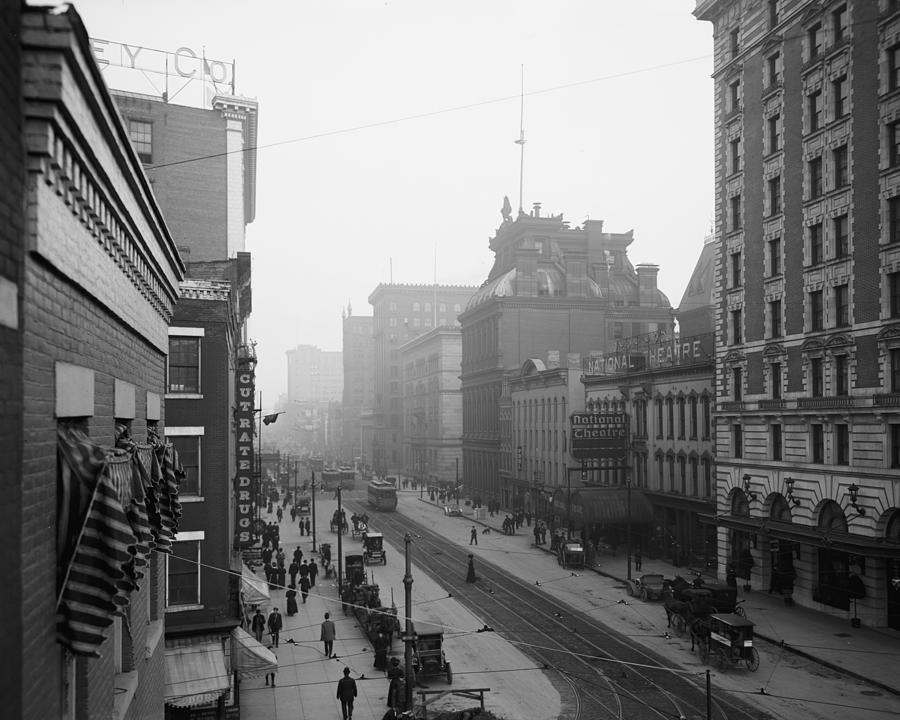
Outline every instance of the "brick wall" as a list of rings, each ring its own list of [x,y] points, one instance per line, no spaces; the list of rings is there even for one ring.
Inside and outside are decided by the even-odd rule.
[[[20,51],[18,39],[20,8],[18,2],[0,4],[0,147],[4,148],[0,156],[0,281],[8,292],[20,285],[23,259],[25,159],[22,126],[20,83]],[[21,534],[22,392],[20,315],[12,322],[0,322],[0,420],[0,492],[4,500],[0,508],[0,562],[6,578],[20,578],[22,565]],[[0,658],[21,658],[23,638],[22,595],[20,582],[7,582],[0,596],[0,616],[5,619],[4,632],[0,633]],[[4,715],[14,718],[23,716],[22,692],[23,678],[21,663],[6,662],[0,678],[0,702]]]

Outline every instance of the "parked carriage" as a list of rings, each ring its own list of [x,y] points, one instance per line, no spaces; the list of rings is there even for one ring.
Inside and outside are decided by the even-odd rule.
[[[561,543],[558,549],[557,558],[558,564],[564,568],[570,567],[581,568],[585,567],[585,551],[583,546],[578,543]]]
[[[442,626],[437,624],[418,621],[411,623],[414,636],[413,655],[413,668],[416,675],[416,679],[444,675],[448,684],[452,684],[452,670],[450,664],[446,659],[443,647],[443,638],[444,630]]]
[[[330,528],[331,532],[345,534],[348,530],[348,526],[345,515],[336,509],[330,522]]]
[[[717,610],[711,603],[712,593],[709,589],[699,588],[686,588],[674,596],[669,590],[665,594],[665,608],[668,618],[669,624],[677,635],[682,636],[687,629],[692,627],[696,620],[707,618]]]
[[[753,634],[754,623],[739,615],[730,613],[711,615],[708,620],[708,637],[700,639],[700,655],[704,662],[714,657],[722,673],[729,667],[743,662],[750,671],[756,671],[760,663],[759,654],[753,643]]]
[[[295,507],[298,515],[309,515],[311,512],[311,496],[303,494],[305,495],[298,495]]]

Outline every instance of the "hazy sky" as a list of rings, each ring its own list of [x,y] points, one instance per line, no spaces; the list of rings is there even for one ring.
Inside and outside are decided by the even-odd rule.
[[[247,0],[85,0],[74,3],[92,37],[172,51],[185,45],[212,58],[236,61],[236,93],[259,99],[259,144],[258,162],[256,218],[246,232],[253,259],[253,311],[249,331],[258,344],[258,381],[267,406],[286,388],[285,351],[301,342],[341,350],[341,311],[350,301],[354,314],[372,314],[366,298],[379,282],[393,282],[432,283],[436,247],[438,283],[479,285],[494,260],[487,243],[498,226],[504,194],[517,208],[519,177],[520,67],[525,73],[525,207],[540,201],[546,214],[562,213],[575,227],[587,217],[604,220],[608,232],[635,231],[630,260],[660,264],[659,284],[677,306],[711,223],[713,210],[711,26],[692,17],[695,0],[453,0],[251,2]],[[174,101],[191,104],[189,89]]]

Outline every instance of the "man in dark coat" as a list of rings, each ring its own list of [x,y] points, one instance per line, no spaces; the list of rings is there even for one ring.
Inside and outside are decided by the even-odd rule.
[[[354,701],[357,695],[357,688],[355,680],[350,677],[350,671],[349,667],[345,667],[343,671],[344,677],[338,681],[336,697],[341,703],[343,720],[352,720],[353,707]]]
[[[262,642],[266,625],[266,621],[259,608],[257,607],[251,621],[251,629],[257,641]]]
[[[296,587],[296,578],[299,570],[299,566],[296,560],[293,560],[289,566],[290,584],[291,589]]]
[[[293,552],[293,560],[298,564],[298,568],[301,562],[303,557],[303,552],[298,545]]]
[[[315,561],[308,563],[308,573],[311,587],[314,587],[316,579],[318,572],[318,568]]]
[[[311,526],[309,518],[308,517],[305,521],[305,531],[307,536],[311,535]]]
[[[308,576],[305,575],[300,577],[300,581],[299,582],[302,599],[304,605],[307,601],[307,597],[309,592],[310,586],[309,580]]]
[[[278,648],[279,644],[279,635],[283,625],[282,617],[277,607],[272,610],[269,616],[267,622],[268,629],[271,636],[274,648]]]

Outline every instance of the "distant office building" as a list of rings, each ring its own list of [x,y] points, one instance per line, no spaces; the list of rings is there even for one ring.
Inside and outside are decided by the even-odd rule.
[[[341,455],[344,460],[351,461],[355,458],[359,458],[362,465],[370,464],[372,428],[362,420],[364,416],[370,414],[374,400],[374,361],[373,320],[372,316],[357,316],[352,314],[352,309],[348,307],[342,318],[343,336],[342,354],[343,362],[343,392],[341,412],[342,421],[341,442]]]
[[[521,213],[514,221],[508,213],[489,244],[496,258],[486,281],[470,300],[462,316],[463,358],[462,364],[464,476],[471,492],[486,501],[492,499],[508,506],[515,497],[529,495],[534,478],[518,476],[514,462],[509,379],[518,375],[528,358],[542,358],[553,352],[562,366],[578,368],[591,352],[611,350],[620,339],[661,329],[669,331],[674,321],[669,301],[657,287],[658,268],[654,265],[632,266],[627,254],[633,233],[606,233],[602,221],[586,221],[582,227],[571,228],[561,215],[542,217],[537,203],[531,215]],[[544,485],[564,487],[570,467],[562,465],[545,474]]]
[[[374,406],[371,420],[373,431],[372,467],[378,474],[396,474],[403,470],[403,397],[400,346],[412,339],[437,327],[457,324],[459,315],[476,288],[465,286],[379,284],[371,293],[368,300],[373,307],[374,372]]]
[[[403,370],[403,464],[404,474],[430,486],[455,487],[461,473],[462,402],[460,389],[461,335],[457,326],[440,326],[400,346],[400,359]]]
[[[303,344],[287,351],[288,403],[307,402],[318,403],[341,402],[343,394],[343,357],[341,351],[324,351],[315,346]]]
[[[783,587],[800,604],[842,617],[851,611],[867,625],[900,628],[900,187],[900,47],[900,5],[886,0],[734,2],[699,0],[694,15],[714,26],[716,229],[718,279],[716,456],[719,545],[752,587]]]

